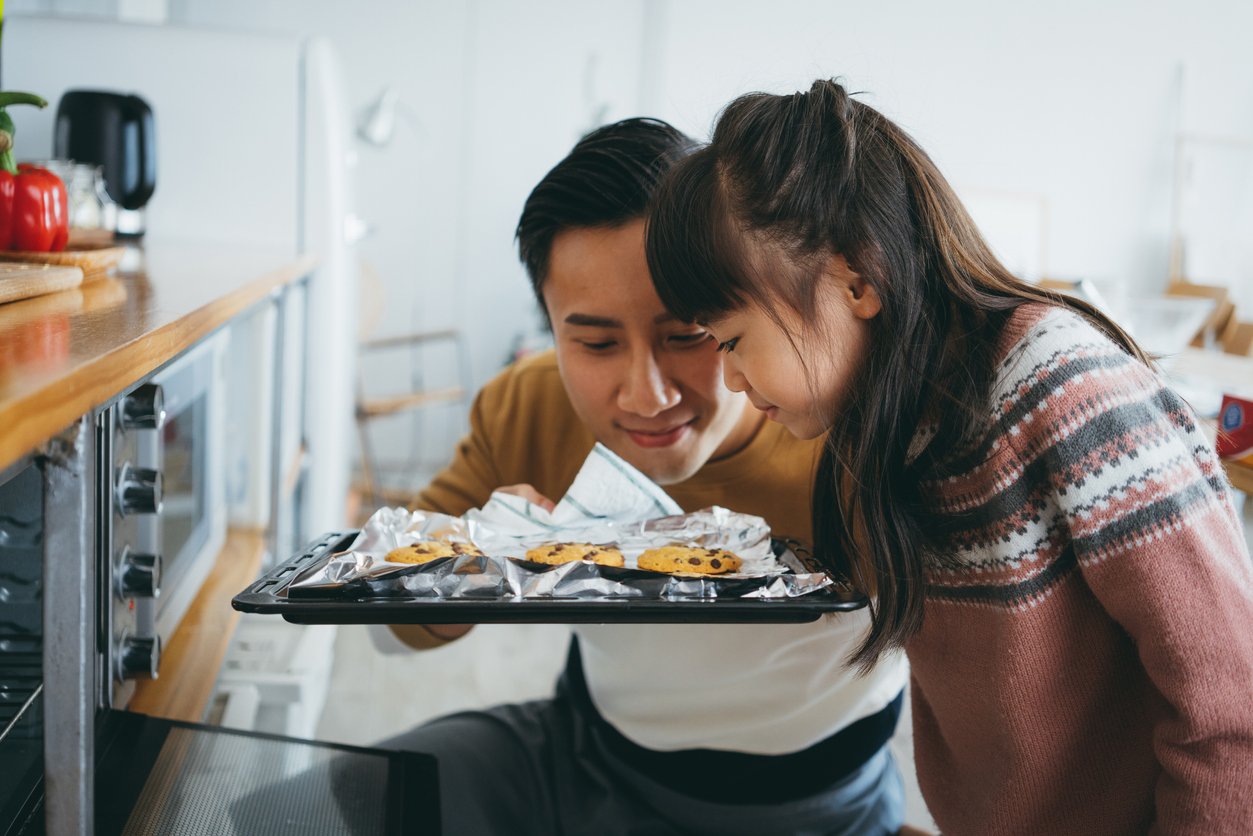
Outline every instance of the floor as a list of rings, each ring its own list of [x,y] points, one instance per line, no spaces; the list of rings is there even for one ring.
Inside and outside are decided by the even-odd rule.
[[[480,625],[461,640],[436,650],[400,655],[384,655],[375,650],[364,626],[341,626],[338,631],[330,690],[317,732],[318,739],[357,745],[370,745],[444,713],[550,696],[565,659],[570,630],[562,625]],[[917,826],[934,828],[914,778],[908,705],[891,746],[906,783],[906,821]]]

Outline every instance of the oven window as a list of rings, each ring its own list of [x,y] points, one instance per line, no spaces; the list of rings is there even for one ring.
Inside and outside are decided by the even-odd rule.
[[[194,556],[181,554],[195,535],[203,531],[200,526],[205,514],[205,473],[204,448],[206,408],[206,396],[202,394],[176,415],[168,418],[163,429],[163,510],[161,515],[162,549],[168,572],[172,575],[180,574],[179,558]]]
[[[26,817],[43,770],[43,735],[42,696],[37,692],[42,682],[42,477],[36,466],[30,466],[0,485],[0,833],[9,832],[16,819]]]

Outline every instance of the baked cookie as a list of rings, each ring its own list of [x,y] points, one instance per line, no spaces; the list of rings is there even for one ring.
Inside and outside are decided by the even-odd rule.
[[[737,571],[742,565],[741,559],[732,553],[722,549],[707,549],[699,547],[679,546],[666,546],[645,551],[637,561],[640,569],[678,574],[722,574]]]
[[[583,543],[558,543],[528,550],[526,554],[527,560],[548,564],[561,564],[581,560],[590,560],[596,564],[618,567],[624,566],[624,555],[617,549],[612,547]]]
[[[454,543],[448,543],[441,541],[429,540],[391,550],[384,558],[386,562],[410,564],[422,564],[439,558],[452,557],[463,555],[484,556],[484,553],[472,544]]]

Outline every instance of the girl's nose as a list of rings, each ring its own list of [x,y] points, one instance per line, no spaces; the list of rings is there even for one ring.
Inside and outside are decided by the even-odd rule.
[[[643,350],[633,356],[626,377],[618,391],[618,407],[624,411],[647,417],[653,417],[678,405],[681,399],[681,391],[662,370],[652,350]]]
[[[725,387],[733,392],[748,392],[751,388],[746,378],[739,370],[736,363],[729,357],[724,358],[722,369]]]

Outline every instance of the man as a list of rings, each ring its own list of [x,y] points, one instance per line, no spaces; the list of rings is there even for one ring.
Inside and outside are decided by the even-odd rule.
[[[865,613],[851,613],[804,625],[576,625],[567,668],[554,699],[439,718],[382,746],[430,752],[438,756],[445,832],[457,834],[895,833],[901,824],[903,790],[885,745],[895,726],[907,669],[896,654],[862,677],[842,664],[869,624]],[[550,508],[564,493],[597,440],[657,482],[687,511],[716,504],[765,517],[775,534],[810,539],[809,489],[819,442],[801,442],[723,386],[720,354],[703,329],[670,317],[653,290],[644,255],[644,215],[657,181],[692,142],[665,123],[634,118],[589,133],[541,182],[527,200],[517,231],[521,255],[553,331],[556,349],[513,365],[481,390],[471,414],[471,429],[452,462],[421,495],[420,507],[455,515],[485,504],[493,490],[504,489]],[[470,626],[392,626],[391,631],[411,648],[430,648],[462,636]]]

